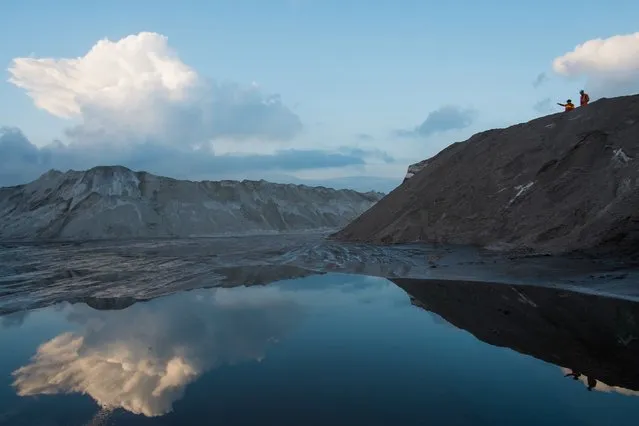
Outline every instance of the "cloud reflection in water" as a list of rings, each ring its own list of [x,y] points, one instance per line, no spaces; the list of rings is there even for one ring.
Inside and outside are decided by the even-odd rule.
[[[122,408],[133,413],[149,416],[158,416],[171,412],[173,403],[182,397],[185,387],[207,371],[222,365],[263,359],[268,346],[290,331],[304,316],[303,306],[292,297],[294,293],[271,288],[236,288],[184,294],[137,304],[125,310],[114,312],[95,311],[85,305],[75,305],[70,308],[69,319],[84,325],[82,333],[71,332],[63,333],[41,345],[29,364],[18,369],[13,373],[18,394],[22,396],[45,394],[80,393],[88,394],[103,408]]]

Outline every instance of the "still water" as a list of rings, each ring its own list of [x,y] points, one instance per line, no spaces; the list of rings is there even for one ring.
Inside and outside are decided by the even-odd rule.
[[[394,282],[374,277],[327,274],[257,286],[196,290],[144,301],[114,299],[68,304],[0,317],[0,424],[7,425],[449,425],[639,425],[639,308],[636,303],[558,290],[460,282],[401,280]]]

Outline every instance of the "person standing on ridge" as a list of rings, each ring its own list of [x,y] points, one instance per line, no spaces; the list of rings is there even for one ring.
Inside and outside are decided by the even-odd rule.
[[[569,98],[566,102],[566,104],[559,103],[557,104],[564,107],[566,112],[569,111],[573,110],[575,107],[575,106]]]
[[[583,90],[582,90],[578,93],[580,93],[580,106],[585,106],[589,103],[590,99],[588,94]]]

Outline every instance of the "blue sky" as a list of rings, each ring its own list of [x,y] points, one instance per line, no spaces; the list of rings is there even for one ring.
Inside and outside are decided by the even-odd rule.
[[[1,4],[0,61],[4,65],[4,77],[0,87],[0,125],[21,129],[24,141],[13,131],[4,133],[3,151],[12,148],[12,162],[0,160],[0,186],[34,178],[49,167],[89,167],[108,160],[135,167],[144,150],[160,146],[143,164],[148,171],[180,177],[201,178],[262,178],[274,180],[328,182],[337,185],[392,185],[403,178],[406,165],[434,154],[450,143],[465,139],[477,131],[509,125],[560,110],[554,103],[578,96],[578,89],[587,88],[593,97],[636,93],[639,74],[639,38],[609,39],[606,48],[588,48],[572,58],[564,76],[553,70],[553,61],[592,39],[632,35],[638,31],[639,2],[630,1],[530,2],[489,1],[285,0],[135,1],[111,0],[107,2],[24,0]],[[138,96],[130,89],[123,103],[106,105],[99,97],[106,92],[94,78],[95,70],[69,73],[75,81],[41,83],[54,74],[46,65],[35,69],[24,62],[13,75],[9,70],[15,58],[82,58],[101,38],[113,41],[148,31],[164,37],[181,62],[198,74],[198,107],[182,102],[151,116],[133,108],[122,116],[123,105],[151,109],[159,105],[146,90]],[[125,80],[138,72],[132,55],[123,60],[112,56],[103,65],[113,75],[121,72]],[[69,119],[54,115],[52,106],[69,100],[69,93],[77,89],[85,96]],[[246,168],[219,167],[225,155],[250,155]],[[37,146],[25,167],[17,163],[19,146],[26,147],[26,141]],[[194,173],[188,159],[205,155],[219,158],[199,164]],[[434,110],[449,108],[431,118],[426,132],[414,132]],[[36,90],[46,107],[37,106],[27,93]],[[151,124],[160,122],[164,133],[149,130]],[[543,84],[535,88],[532,82],[544,72]],[[610,68],[610,56],[621,58],[614,63],[622,72]],[[45,146],[57,138],[63,146]],[[17,76],[22,85],[7,81]],[[109,135],[94,130],[102,125]],[[197,144],[198,155],[188,156]],[[164,160],[154,168],[153,158]]]

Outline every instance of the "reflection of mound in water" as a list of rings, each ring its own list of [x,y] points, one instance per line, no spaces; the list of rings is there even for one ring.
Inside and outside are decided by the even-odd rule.
[[[218,268],[214,270],[215,274],[219,276],[218,286],[227,287],[259,285],[265,285],[277,281],[291,279],[302,278],[320,273],[316,272],[310,270],[292,265],[255,265],[246,267],[242,266],[231,266]]]
[[[394,282],[410,295],[415,305],[437,314],[455,326],[468,331],[477,338],[492,345],[511,348],[516,351],[559,366],[569,366],[565,373],[573,371],[580,374],[578,378],[596,390],[611,387],[639,392],[639,339],[639,303],[626,300],[610,298],[559,289],[516,285],[462,281],[395,279]]]
[[[86,325],[82,333],[64,333],[42,344],[29,364],[14,371],[14,385],[21,396],[68,393],[87,393],[102,407],[108,409],[121,407],[131,412],[151,416],[158,416],[171,411],[173,402],[182,397],[185,387],[207,371],[220,366],[264,358],[266,348],[289,331],[302,318],[301,308],[293,301],[285,297],[255,298],[237,298],[228,292],[251,292],[251,288],[223,289],[199,294],[188,293],[135,305],[116,313],[96,311],[81,305],[72,306],[68,318]]]
[[[83,302],[94,309],[99,310],[122,310],[127,308],[140,301],[140,300],[130,297],[104,297],[100,298],[92,297],[83,299]]]

